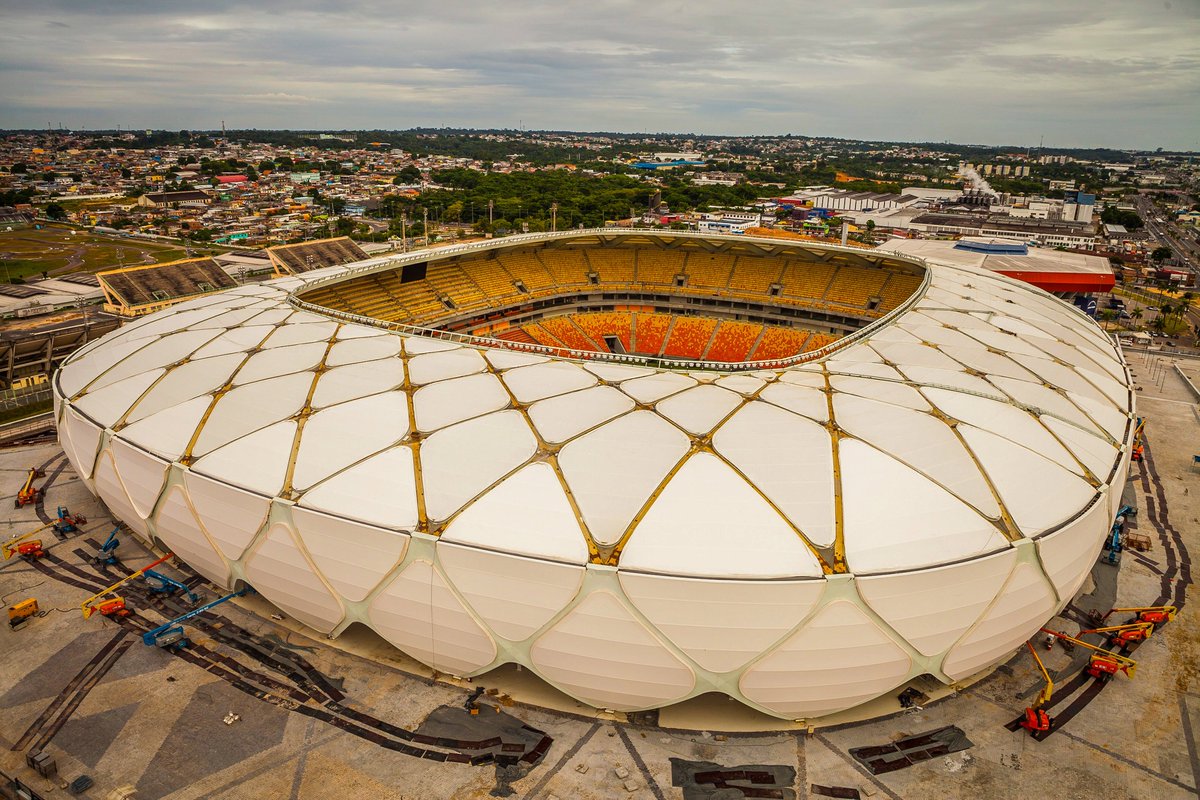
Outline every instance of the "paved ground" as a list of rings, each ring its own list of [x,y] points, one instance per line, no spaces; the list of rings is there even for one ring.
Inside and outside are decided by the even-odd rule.
[[[80,484],[55,444],[0,450],[0,491],[15,491],[27,466],[46,465],[47,508],[12,511],[9,496],[0,499],[0,538],[28,529],[61,503],[90,517],[82,535],[51,543],[50,556],[35,565],[15,560],[0,565],[0,599],[6,604],[35,596],[46,614],[15,633],[0,625],[0,769],[48,797],[67,797],[60,783],[42,778],[25,766],[25,754],[39,749],[55,757],[62,780],[88,774],[96,782],[84,797],[189,798],[469,798],[511,795],[526,798],[712,798],[672,786],[672,758],[730,767],[761,764],[783,783],[760,797],[819,797],[812,785],[853,788],[875,798],[1179,798],[1196,796],[1200,731],[1200,636],[1195,603],[1136,651],[1138,675],[1101,685],[1077,676],[1079,663],[1060,649],[1046,654],[1058,688],[1052,710],[1062,725],[1043,742],[1006,729],[1040,687],[1027,654],[1018,654],[990,677],[926,709],[836,729],[728,734],[676,730],[538,709],[484,694],[482,714],[473,718],[462,709],[468,689],[436,683],[405,670],[402,659],[374,660],[302,636],[259,605],[225,605],[188,631],[195,645],[177,655],[142,645],[139,633],[187,606],[129,593],[138,614],[122,625],[96,616],[84,622],[77,606],[88,594],[124,574],[97,570],[85,557],[112,527],[106,513]],[[1127,553],[1119,569],[1097,563],[1092,580],[1054,627],[1074,631],[1090,608],[1183,601],[1191,578],[1188,551],[1200,549],[1200,470],[1192,470],[1191,457],[1200,451],[1200,412],[1171,369],[1159,381],[1163,364],[1133,356],[1150,456],[1130,482],[1140,508],[1135,525],[1155,542],[1148,554]],[[849,748],[882,744],[949,725],[960,727],[972,746],[877,777],[851,759]],[[125,563],[140,566],[151,558],[126,536],[121,550]],[[167,570],[213,598],[215,592],[182,568]]]

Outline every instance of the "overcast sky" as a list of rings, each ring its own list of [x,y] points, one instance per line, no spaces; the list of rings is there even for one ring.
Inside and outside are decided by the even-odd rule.
[[[269,0],[239,1],[0,0],[0,127],[153,128],[262,128],[347,129],[431,126],[842,136],[851,138],[1035,145],[1043,134],[1046,145],[1200,149],[1200,0],[932,0],[832,2],[609,2],[605,0],[425,2]]]

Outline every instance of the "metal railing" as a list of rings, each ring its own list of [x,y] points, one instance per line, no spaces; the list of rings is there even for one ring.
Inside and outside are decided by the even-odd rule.
[[[873,322],[819,349],[784,358],[742,362],[723,362],[578,350],[569,348],[519,342],[383,320],[328,308],[302,300],[297,295],[325,286],[344,282],[355,277],[396,268],[405,264],[439,260],[468,252],[518,246],[522,244],[592,235],[673,238],[679,237],[781,246],[818,247],[863,258],[864,250],[837,245],[779,239],[673,231],[621,230],[603,228],[520,235],[498,240],[471,243],[369,260],[342,270],[336,274],[309,281],[288,294],[287,301],[293,307],[344,321],[411,335],[448,341],[469,346],[504,349],[581,362],[603,362],[663,369],[738,372],[779,369],[819,360],[874,333],[911,307],[924,296],[931,279],[931,273],[924,259],[893,253],[878,253],[883,257],[919,266],[924,270],[921,283],[915,291],[894,309]]]
[[[32,405],[51,400],[52,396],[51,383],[47,382],[33,389],[23,390],[8,390],[0,391],[0,412]]]

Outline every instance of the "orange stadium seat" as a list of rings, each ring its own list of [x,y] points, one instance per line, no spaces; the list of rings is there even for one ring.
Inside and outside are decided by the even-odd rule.
[[[575,325],[570,316],[559,316],[561,317],[545,318],[540,321],[541,326],[566,346],[572,349],[594,351],[608,349],[599,346],[590,339]]]
[[[804,330],[775,326],[767,326],[757,345],[751,353],[748,360],[755,361],[787,358],[803,351],[807,340],[815,334]]]
[[[896,308],[907,299],[920,286],[921,280],[919,276],[896,273],[890,276],[880,293],[882,300],[878,310],[886,313]]]
[[[670,286],[674,284],[674,277],[683,271],[685,254],[680,252],[663,250],[655,248],[648,248],[639,251],[637,255],[636,270],[637,281],[646,284]]]
[[[720,322],[711,344],[704,358],[709,361],[738,362],[746,360],[748,355],[764,328],[762,324],[725,320]]]
[[[532,294],[546,293],[556,288],[556,282],[544,265],[531,251],[504,251],[497,254],[496,263],[514,279],[521,281]]]
[[[788,259],[779,281],[783,286],[782,295],[817,300],[823,298],[838,268],[828,264],[795,261]]]
[[[545,345],[555,347],[563,347],[564,344],[538,323],[525,323],[520,326],[523,331],[536,342]]]
[[[535,254],[559,286],[572,285],[579,285],[587,283],[587,274],[590,268],[581,249],[545,249]]]
[[[661,351],[672,320],[672,316],[665,314],[649,314],[639,313],[634,315],[635,322],[634,329],[635,338],[634,345],[635,352],[647,355],[658,355]]]
[[[605,350],[609,349],[604,343],[604,336],[614,336],[619,339],[626,352],[632,352],[631,336],[632,332],[632,315],[627,312],[594,312],[577,314],[572,316],[573,321],[595,342]]]
[[[828,334],[813,333],[805,343],[803,352],[810,352],[821,348],[833,343],[840,337]]]
[[[825,295],[825,300],[832,304],[863,308],[867,306],[869,298],[880,295],[885,280],[892,274],[883,270],[846,266],[841,266]]]
[[[674,323],[670,329],[666,346],[663,350],[663,355],[686,358],[700,359],[708,347],[717,324],[717,320],[704,317],[675,317]]]
[[[754,296],[766,295],[770,286],[778,282],[784,266],[776,259],[768,259],[756,257],[738,256],[728,284],[732,291],[739,294]]]
[[[625,248],[613,249],[600,249],[585,251],[586,257],[592,269],[598,274],[601,283],[630,284],[634,282],[635,269],[634,258],[635,250]]]
[[[736,261],[736,257],[725,254],[691,253],[686,257],[685,270],[689,277],[687,285],[710,289],[716,289],[721,290],[727,288],[730,281],[730,276]]]

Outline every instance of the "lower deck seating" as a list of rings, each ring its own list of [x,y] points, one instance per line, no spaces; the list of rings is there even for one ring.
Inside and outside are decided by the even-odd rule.
[[[676,317],[670,330],[666,345],[663,349],[663,355],[682,358],[700,359],[708,348],[718,321],[707,317]]]
[[[661,351],[671,324],[672,319],[670,315],[653,313],[649,314],[639,313],[634,315],[634,352],[646,355],[658,355]]]
[[[588,351],[595,351],[601,349],[602,343],[598,344],[586,336],[583,332],[573,321],[573,315],[542,319],[541,326],[566,346],[572,349]]]
[[[705,360],[725,362],[738,362],[746,360],[755,343],[763,332],[764,326],[760,324],[726,320],[722,320],[719,325],[708,349],[704,356]]]
[[[618,338],[627,353],[632,351],[632,337],[633,315],[627,312],[597,312],[576,314],[571,317],[584,333],[604,349],[609,350],[605,343],[605,337],[614,336]]]
[[[764,332],[757,345],[751,352],[748,360],[754,361],[786,358],[796,355],[805,349],[806,341],[815,335],[808,331],[797,329],[781,327],[768,327]]]

